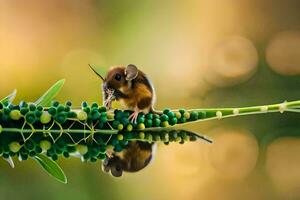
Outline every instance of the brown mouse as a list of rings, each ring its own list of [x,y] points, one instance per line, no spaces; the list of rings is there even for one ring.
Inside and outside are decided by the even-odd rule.
[[[128,145],[123,151],[119,152],[115,152],[110,155],[102,164],[102,170],[108,173],[111,172],[111,173],[114,177],[118,177],[122,176],[123,172],[123,171],[128,172],[136,172],[141,170],[151,163],[150,162],[153,160],[156,148],[156,144],[155,143],[151,143],[138,141],[131,141]]]
[[[139,113],[142,112],[146,114],[149,112],[156,112],[153,108],[155,92],[152,84],[145,74],[134,65],[131,64],[126,67],[119,66],[110,68],[106,76],[104,78],[90,66],[93,71],[102,79],[103,97],[105,107],[111,108],[112,101],[116,100],[121,102],[127,110],[132,110],[133,112],[129,117],[132,122],[136,122]],[[146,167],[154,157],[154,152],[156,145],[155,143],[151,143],[139,141],[130,141],[125,149],[121,152],[113,152],[108,155],[107,159],[103,162],[102,167],[105,172],[109,172],[110,171],[113,176],[118,177],[122,175],[123,171],[130,172],[136,172]]]
[[[154,88],[151,82],[146,75],[133,64],[129,64],[127,67],[119,66],[110,68],[107,74],[104,78],[99,74],[90,66],[93,71],[102,79],[103,83],[103,95],[104,105],[110,108],[112,101],[116,100],[121,102],[125,108],[134,112],[128,117],[132,122],[136,122],[139,112],[146,114],[151,111],[154,112],[153,105],[154,105],[155,93]]]

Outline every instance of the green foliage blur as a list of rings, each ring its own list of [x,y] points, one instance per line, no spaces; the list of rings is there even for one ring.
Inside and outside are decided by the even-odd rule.
[[[0,96],[4,97],[17,87],[18,93],[16,100],[35,101],[48,87],[61,78],[65,78],[66,82],[57,99],[61,101],[72,100],[76,106],[83,101],[102,103],[101,82],[89,68],[88,64],[95,66],[102,72],[108,71],[109,66],[135,64],[150,77],[155,87],[157,95],[156,109],[173,108],[229,107],[267,104],[300,99],[300,2],[296,0],[281,1],[277,0],[244,0],[212,1],[206,0],[166,1],[146,0],[142,1],[70,0],[27,1],[3,0],[0,4]],[[76,158],[58,160],[68,177],[68,185],[60,184],[44,173],[33,160],[17,163],[15,169],[11,169],[5,161],[1,160],[0,187],[1,199],[71,199],[75,200],[102,199],[264,199],[300,199],[300,166],[299,113],[273,114],[257,115],[201,123],[185,126],[187,128],[212,138],[216,142],[209,146],[205,143],[175,144],[167,146],[159,145],[155,160],[147,169],[135,174],[127,174],[120,179],[114,178],[102,172],[100,163],[83,163]]]

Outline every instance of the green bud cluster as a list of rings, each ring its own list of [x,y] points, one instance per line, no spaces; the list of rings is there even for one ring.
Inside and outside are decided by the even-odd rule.
[[[136,122],[131,121],[129,118],[133,111],[125,110],[121,110],[107,111],[106,108],[95,103],[90,104],[83,102],[80,109],[72,109],[72,103],[69,101],[63,104],[53,100],[50,107],[44,107],[31,103],[21,101],[18,106],[10,103],[0,103],[0,156],[6,158],[14,156],[18,156],[20,160],[25,160],[38,154],[43,153],[55,160],[62,156],[67,158],[73,155],[79,155],[83,160],[95,162],[99,159],[106,159],[106,150],[110,148],[116,152],[120,152],[127,146],[130,141],[136,140],[150,142],[156,142],[160,141],[166,144],[173,142],[178,142],[182,144],[188,141],[193,141],[197,140],[196,135],[187,132],[174,130],[164,127],[170,127],[179,124],[205,118],[206,112],[188,111],[181,109],[177,111],[173,111],[166,109],[161,113],[149,113],[147,114],[139,113]]]

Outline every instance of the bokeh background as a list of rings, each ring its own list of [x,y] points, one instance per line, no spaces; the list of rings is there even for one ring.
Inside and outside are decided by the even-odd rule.
[[[0,0],[0,95],[5,96],[15,88],[19,89],[16,101],[22,100],[34,101],[52,84],[59,79],[66,78],[66,84],[57,99],[62,101],[71,100],[78,106],[83,100],[101,103],[100,80],[88,69],[88,63],[97,66],[98,71],[105,72],[112,65],[133,63],[146,72],[155,86],[157,94],[156,109],[184,107],[189,108],[246,106],[260,104],[276,103],[300,98],[300,1],[296,0],[214,0],[164,0],[123,1],[111,0],[49,0],[45,1],[31,0]],[[17,164],[16,169],[11,169],[5,161],[0,160],[0,199],[72,199],[76,200],[101,199],[226,199],[300,199],[300,117],[296,114],[285,113],[243,117],[195,124],[185,127],[214,139],[214,145],[209,145],[202,142],[186,144],[159,145],[155,160],[148,168],[136,174],[126,174],[123,178],[117,179],[101,172],[99,164],[82,163],[77,159],[59,160],[70,181],[67,185],[60,184],[51,178],[32,160]]]

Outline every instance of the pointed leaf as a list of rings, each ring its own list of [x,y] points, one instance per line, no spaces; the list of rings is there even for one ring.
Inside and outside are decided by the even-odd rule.
[[[38,105],[43,106],[50,106],[51,101],[54,99],[59,92],[63,86],[65,81],[65,79],[62,79],[58,81],[43,94],[35,103]]]
[[[46,156],[46,155],[40,154],[34,157],[34,158],[40,165],[49,175],[53,177],[57,180],[65,184],[67,183],[67,178],[64,173],[63,171],[57,163]]]
[[[15,90],[14,88],[13,92],[4,98],[0,100],[1,103],[5,104],[6,102],[10,103],[15,99],[17,92],[16,88]]]

